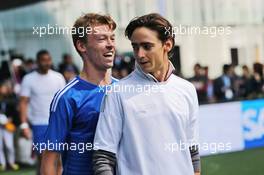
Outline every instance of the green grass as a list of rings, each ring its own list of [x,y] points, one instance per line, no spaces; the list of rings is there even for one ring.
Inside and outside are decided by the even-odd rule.
[[[264,173],[264,148],[259,148],[257,149],[253,149],[245,151],[218,155],[209,156],[205,157],[202,158],[202,175],[263,175]],[[0,172],[1,175],[35,175],[35,171],[34,168],[30,167],[25,167],[27,168],[21,168],[21,170],[16,172],[10,171],[4,173]]]
[[[0,172],[1,175],[34,175],[36,174],[35,171],[34,167],[20,167],[22,168],[18,171],[14,171]]]
[[[264,148],[256,148],[258,149],[253,149],[245,151],[218,155],[210,156],[202,158],[202,175],[263,175],[264,173]]]

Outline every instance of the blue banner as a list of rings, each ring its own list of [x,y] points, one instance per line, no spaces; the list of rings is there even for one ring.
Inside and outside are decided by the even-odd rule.
[[[252,148],[260,147],[264,146],[264,100],[263,99],[259,100],[245,101],[241,102],[242,117],[242,121],[243,133],[244,139],[245,149]]]

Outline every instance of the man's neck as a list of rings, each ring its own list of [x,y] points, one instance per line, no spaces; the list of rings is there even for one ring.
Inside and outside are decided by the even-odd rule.
[[[49,69],[48,71],[44,71],[39,69],[37,69],[37,72],[42,75],[48,74]]]
[[[167,74],[169,69],[169,61],[167,60],[163,67],[159,70],[157,72],[151,73],[156,79],[160,82],[166,81]]]
[[[85,61],[83,69],[80,74],[80,77],[85,80],[89,82],[99,86],[99,85],[102,86],[106,85],[111,84],[111,71],[110,69],[106,70],[100,70],[94,67],[91,63]]]

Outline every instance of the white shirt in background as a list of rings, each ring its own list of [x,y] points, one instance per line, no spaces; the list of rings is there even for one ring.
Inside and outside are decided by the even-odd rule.
[[[26,75],[25,76],[22,81],[20,95],[21,96],[29,97],[30,101],[29,102],[29,109],[28,113],[29,119],[32,125],[48,125],[49,115],[49,109],[52,99],[56,92],[65,86],[65,81],[63,76],[59,73],[52,70],[49,70],[47,74],[41,74],[36,71],[33,72]]]

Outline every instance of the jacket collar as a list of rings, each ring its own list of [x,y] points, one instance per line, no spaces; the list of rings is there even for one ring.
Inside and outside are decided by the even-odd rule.
[[[137,74],[138,73],[143,77],[147,79],[155,82],[159,82],[153,75],[149,73],[145,73],[138,64],[137,62],[135,64]],[[167,81],[171,75],[172,75],[175,70],[175,68],[171,62],[170,60],[169,62],[169,68],[167,73],[166,74],[165,81]]]

